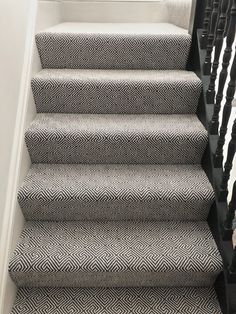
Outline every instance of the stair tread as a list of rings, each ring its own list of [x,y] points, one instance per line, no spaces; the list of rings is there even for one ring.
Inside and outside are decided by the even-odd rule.
[[[32,283],[37,284],[34,274],[46,274],[50,279],[50,274],[54,274],[53,281],[59,280],[56,275],[71,273],[80,280],[80,275],[94,273],[98,278],[100,273],[110,274],[110,277],[114,276],[114,285],[116,281],[116,274],[121,273],[129,274],[134,273],[138,274],[151,273],[163,275],[177,273],[184,277],[188,274],[190,276],[189,281],[194,281],[195,275],[216,277],[222,270],[222,261],[216,245],[206,222],[153,222],[127,221],[105,222],[87,221],[85,222],[27,222],[20,238],[20,242],[14,252],[10,265],[10,272],[12,277],[21,286],[23,282],[17,280],[20,272],[23,276],[23,281],[28,276]],[[52,284],[49,279],[48,283],[46,278],[47,285]],[[69,285],[74,283],[67,282],[64,284]],[[96,285],[96,278],[93,283]]]
[[[156,133],[170,134],[173,136],[176,134],[176,136],[200,133],[205,141],[207,138],[207,132],[196,115],[144,115],[100,114],[63,114],[51,113],[52,114],[42,113],[37,115],[27,131],[27,134],[34,132],[43,137],[46,132],[50,133],[64,132],[68,134],[76,132],[83,132],[86,134],[91,134],[99,132],[104,132],[104,135],[117,132],[121,133],[125,136],[131,135],[136,132],[144,134],[146,136],[152,133],[152,135]],[[58,138],[60,138],[60,133],[58,134]],[[39,133],[41,130],[43,133]]]
[[[157,163],[161,164],[166,163],[176,164],[181,163],[200,163],[203,154],[207,144],[207,132],[204,127],[198,119],[196,115],[156,115],[90,114],[42,114],[37,114],[37,116],[30,126],[26,133],[26,143],[33,163],[39,163],[130,163],[153,164]]]
[[[146,70],[112,69],[106,69],[108,70],[100,69],[44,69],[34,75],[33,79],[50,80],[58,80],[62,81],[66,80],[72,82],[75,80],[91,80],[100,82],[102,80],[116,81],[123,80],[127,83],[130,81],[137,81],[158,82],[163,84],[171,82],[177,82],[192,83],[196,83],[197,87],[202,85],[201,81],[195,73],[191,71],[183,70]]]
[[[190,36],[187,29],[182,28],[170,23],[84,23],[64,22],[66,23],[61,23],[54,26],[41,31],[38,33],[66,33],[64,34],[70,33],[70,34],[74,33],[79,34],[77,33],[98,34],[131,34],[129,35],[137,34],[159,34],[157,35],[166,34],[174,34],[175,36],[179,34],[185,34],[186,36]]]
[[[12,314],[44,314],[46,309],[50,309],[50,313],[64,314],[67,313],[91,313],[91,308],[93,313],[115,314],[117,312],[125,314],[138,313],[174,314],[178,313],[187,314],[207,314],[211,313],[217,314],[221,314],[220,308],[214,288],[186,287],[173,287],[163,288],[149,287],[147,288],[53,288],[19,288]]]

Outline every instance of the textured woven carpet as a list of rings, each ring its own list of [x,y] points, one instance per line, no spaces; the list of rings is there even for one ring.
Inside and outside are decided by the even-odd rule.
[[[43,70],[32,78],[32,89],[38,114],[26,131],[25,138],[32,165],[19,190],[18,201],[27,222],[9,264],[10,275],[19,288],[12,314],[54,314],[77,313],[81,314],[150,313],[156,314],[193,313],[199,314],[222,313],[214,290],[214,282],[222,270],[222,261],[206,220],[214,200],[213,189],[201,166],[201,160],[208,142],[207,133],[196,114],[202,86],[201,82],[195,74],[185,70],[191,39],[186,30],[170,24],[147,24],[143,30],[133,24],[111,24],[63,23],[37,34],[36,39]]]
[[[45,69],[35,75],[32,81],[32,87],[38,112],[83,113],[101,113],[108,114],[113,113],[162,114],[195,114],[202,86],[201,82],[197,76],[192,72],[181,70],[166,71],[144,70],[109,70],[59,69]]]
[[[213,190],[205,174],[199,165],[74,165],[58,165],[34,164],[29,172],[18,194],[18,200],[27,219],[42,220],[82,220],[121,220],[153,219],[162,220],[202,220],[206,219],[214,198]]]
[[[207,143],[207,133],[195,115],[107,115],[93,115],[39,114],[26,133],[26,143],[33,163],[81,163],[102,164],[106,163],[139,164],[199,164]]]
[[[135,30],[135,24],[129,24],[121,28],[119,24],[104,25],[100,24],[91,24],[65,23],[58,26],[53,27],[36,35],[36,41],[42,63],[43,68],[73,68],[104,69],[156,69],[160,70],[185,69],[191,42],[191,37],[186,30],[170,24],[160,24],[156,27],[150,24],[149,28],[149,32],[145,31]]]
[[[192,286],[205,286],[210,285],[221,266],[221,261],[218,255],[218,251],[205,222],[186,223],[180,222],[129,222],[125,221],[107,222],[89,222],[38,222],[26,224],[25,229],[21,237],[19,245],[15,251],[10,266],[12,276],[19,286],[34,286],[37,278],[37,286],[78,286],[87,287],[100,286],[104,287],[143,286]]]
[[[219,314],[221,313],[215,293],[212,288],[187,288],[183,287],[179,288],[157,288],[151,287],[149,288],[81,288],[20,288],[18,292],[17,299],[12,314],[24,313],[25,314],[43,314],[47,313],[58,314],[68,314],[72,313],[79,314],[89,313],[102,314],[112,314],[117,313],[130,314],[139,313],[152,314],[156,313],[160,314],[164,313],[171,314]]]

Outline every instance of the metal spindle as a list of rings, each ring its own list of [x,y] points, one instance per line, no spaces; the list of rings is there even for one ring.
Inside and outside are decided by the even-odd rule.
[[[213,0],[207,0],[207,2],[205,10],[205,14],[203,24],[203,28],[202,35],[200,41],[201,50],[202,49],[206,49],[207,43],[208,34],[209,30],[210,20],[211,22],[212,8],[213,10],[212,4]]]
[[[210,29],[207,41],[206,56],[204,64],[204,70],[203,68],[204,74],[205,75],[209,75],[211,71],[211,60],[214,42],[215,40],[216,29],[218,17],[219,8],[220,4],[220,0],[214,0],[213,5],[213,9],[211,17]]]
[[[215,82],[217,77],[217,73],[219,65],[219,61],[222,49],[224,38],[224,32],[226,24],[227,12],[228,4],[228,0],[222,0],[221,9],[221,11],[219,17],[216,35],[215,46],[215,52],[214,61],[212,67],[212,71],[210,79],[210,83],[206,94],[207,102],[210,103],[214,103],[215,95]]]
[[[230,62],[232,54],[232,47],[235,37],[236,14],[236,0],[233,0],[233,5],[231,9],[231,13],[229,27],[226,42],[226,47],[224,53],[223,59],[222,68],[219,79],[218,90],[214,107],[214,111],[210,125],[210,134],[214,135],[218,134],[219,126],[219,113],[221,108],[221,104],[223,97],[223,93],[226,81],[228,74],[228,69]]]
[[[222,123],[220,130],[220,133],[217,145],[217,148],[214,157],[214,165],[217,169],[218,168],[222,166],[223,158],[223,147],[225,142],[225,138],[227,131],[228,124],[232,108],[232,103],[233,101],[236,88],[236,52],[235,54],[230,74],[230,81],[228,86],[226,98],[226,102],[224,106],[223,114]]]
[[[224,234],[223,236],[224,240],[230,240],[232,239],[233,231],[233,221],[235,217],[236,207],[236,180],[234,183],[233,189],[232,196],[231,200],[229,204],[229,208],[227,214],[226,219],[224,223]]]

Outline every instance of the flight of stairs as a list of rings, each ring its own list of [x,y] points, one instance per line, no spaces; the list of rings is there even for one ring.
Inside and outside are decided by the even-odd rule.
[[[214,282],[222,270],[222,261],[206,220],[214,198],[214,192],[201,166],[201,159],[207,144],[207,133],[196,114],[202,86],[198,76],[185,70],[192,37],[183,29],[171,24],[113,24],[63,23],[36,35],[36,41],[43,68],[32,80],[32,88],[38,115],[26,131],[25,139],[32,162],[32,166],[19,191],[18,200],[27,221],[9,265],[10,275],[19,288],[12,314],[64,314],[68,313],[101,314],[172,314],[176,313],[197,314],[221,313],[214,288]]]

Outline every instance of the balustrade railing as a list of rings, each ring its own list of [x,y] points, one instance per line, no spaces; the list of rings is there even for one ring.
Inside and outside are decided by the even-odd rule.
[[[203,23],[203,29],[201,37],[200,46],[201,44],[201,49],[205,49],[207,45],[208,34],[210,22],[211,22],[212,6],[212,1],[214,0],[207,0],[207,2],[205,10],[205,15]]]
[[[212,147],[213,167],[217,177],[217,201],[222,207],[227,206],[227,212],[220,227],[223,232],[223,241],[232,241],[233,231],[235,225],[236,203],[236,173],[232,173],[233,163],[236,151],[236,117],[232,117],[232,106],[236,90],[236,47],[233,45],[236,38],[236,0],[205,0],[205,14],[199,40],[201,50],[204,51],[201,55],[206,57],[202,64],[202,68],[205,85],[204,91],[206,92],[205,99],[211,115],[211,120],[208,119],[210,135],[215,144]],[[233,248],[232,262],[229,262],[229,270],[230,274],[234,273],[236,281],[236,248]],[[231,133],[231,138],[227,148],[225,146],[226,136],[231,118],[235,118]],[[235,182],[233,187],[232,196],[229,205],[227,205],[228,189],[230,178]],[[223,45],[227,46],[223,52]],[[228,80],[228,86],[225,85]],[[222,121],[220,118],[222,112]],[[223,68],[219,71],[220,66]],[[222,172],[219,171],[222,167]],[[221,59],[223,60],[220,65]]]
[[[235,217],[236,209],[236,180],[233,187],[233,189],[232,198],[229,204],[227,215],[224,224],[224,234],[223,236],[225,240],[229,240],[232,239],[233,233],[233,229],[234,229],[233,225]]]
[[[213,0],[213,8],[209,25],[210,25],[209,28],[207,39],[206,56],[204,66],[204,75],[209,75],[211,71],[211,65],[212,53],[214,45],[216,31],[218,18],[220,2],[220,0]]]
[[[222,122],[219,133],[219,137],[216,150],[214,157],[214,164],[216,168],[218,168],[222,166],[223,158],[223,149],[225,142],[225,137],[227,132],[228,126],[228,124],[230,117],[232,109],[232,103],[234,98],[236,87],[236,52],[234,58],[230,74],[230,81],[228,85],[227,93],[226,97],[226,101],[223,109],[223,113]]]
[[[215,47],[215,54],[213,63],[212,68],[212,70],[210,78],[210,83],[207,92],[207,99],[208,103],[213,103],[215,98],[215,83],[217,76],[217,71],[219,66],[219,62],[223,45],[225,28],[226,28],[227,13],[228,5],[228,0],[222,0],[221,8],[221,12],[219,16],[217,28],[216,32]]]
[[[230,273],[236,273],[236,248],[234,248],[234,253],[233,257],[232,262],[229,268]]]
[[[212,183],[216,194],[216,200],[212,207],[208,218],[208,222],[222,256],[224,270],[215,283],[215,288],[224,314],[231,314],[236,313],[236,209],[236,134],[236,115],[232,109],[236,92],[236,0],[193,0],[193,8],[191,16],[195,15],[194,20],[190,23],[193,27],[192,38],[193,42],[190,55],[188,69],[195,70],[196,74],[201,76],[203,84],[203,96],[200,100],[197,114],[208,130],[209,134],[209,144],[202,162],[203,167]],[[233,188],[231,192],[231,183],[234,182]]]

